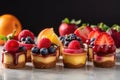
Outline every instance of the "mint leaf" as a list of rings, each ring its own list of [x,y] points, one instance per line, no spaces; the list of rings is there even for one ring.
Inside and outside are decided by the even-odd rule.
[[[76,20],[75,22],[75,19],[73,19],[69,22],[72,24],[75,24]]]
[[[81,22],[81,20],[79,20],[74,23],[77,25],[79,25]]]
[[[62,22],[68,23],[69,25],[70,22],[68,18],[65,18]]]
[[[8,40],[6,36],[2,35],[0,35],[0,39],[6,41]]]
[[[117,30],[119,33],[120,31],[120,26],[116,24],[115,24],[110,28]]]
[[[99,25],[98,25],[101,30],[106,31],[109,29],[109,26],[101,22]]]

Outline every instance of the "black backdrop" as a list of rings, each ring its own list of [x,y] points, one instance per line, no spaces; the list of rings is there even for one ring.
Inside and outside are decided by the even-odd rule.
[[[32,30],[35,34],[36,36],[43,28],[48,27],[54,27],[56,32],[58,33],[58,28],[61,22],[61,20],[67,17],[71,19],[73,18],[78,19],[82,19],[83,22],[88,22],[91,24],[96,24],[100,22],[103,22],[109,25],[110,26],[115,23],[120,25],[120,0],[30,0],[32,1],[28,0],[1,0],[0,3],[0,15],[4,14],[5,13],[9,13],[13,14],[17,17],[18,17],[22,24],[24,29],[26,28]]]

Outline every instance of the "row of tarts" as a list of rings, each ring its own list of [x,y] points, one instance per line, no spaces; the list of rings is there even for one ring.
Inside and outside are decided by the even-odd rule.
[[[94,66],[99,67],[114,67],[115,65],[116,56],[115,51],[116,53],[116,47],[114,41],[111,36],[107,33],[105,32],[101,32],[97,30],[93,31],[91,31],[87,40],[86,41],[86,45],[82,40],[80,36],[79,38],[76,34],[72,33],[62,36],[59,37],[59,40],[56,34],[54,33],[53,28],[47,28],[43,30],[42,30],[39,37],[38,38],[37,42],[34,41],[35,38],[33,33],[29,30],[23,30],[19,33],[18,37],[18,41],[13,38],[9,40],[7,40],[2,51],[2,64],[5,68],[9,68],[14,69],[21,68],[25,67],[26,62],[32,62],[33,66],[36,68],[44,69],[49,68],[51,68],[56,66],[56,62],[59,60],[59,56],[61,56],[63,57],[63,61],[64,67],[69,68],[80,68],[85,66],[87,60],[93,62]]]

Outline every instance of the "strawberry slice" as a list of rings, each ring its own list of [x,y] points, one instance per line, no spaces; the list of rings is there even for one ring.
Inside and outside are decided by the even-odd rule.
[[[89,35],[88,33],[88,39],[95,38],[96,38],[100,35],[100,31],[91,31]]]
[[[94,43],[96,45],[114,45],[114,41],[112,37],[107,33],[105,32],[101,32],[101,33],[96,39]]]
[[[86,39],[87,41],[88,35],[92,30],[93,29],[88,26],[83,26],[75,30],[74,35],[75,33],[78,37],[82,38],[82,40],[85,44]]]

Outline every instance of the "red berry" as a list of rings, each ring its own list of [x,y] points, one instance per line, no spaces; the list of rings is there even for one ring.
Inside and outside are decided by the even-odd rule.
[[[23,30],[19,33],[18,38],[20,41],[23,36],[25,38],[29,36],[34,40],[34,34],[29,30]]]
[[[101,33],[96,39],[94,43],[96,45],[114,45],[114,41],[112,37],[108,34],[105,32],[101,32]]]
[[[47,38],[42,38],[38,43],[38,47],[41,48],[49,48],[51,44],[51,41]]]
[[[63,23],[59,26],[59,32],[60,36],[63,36],[67,34],[74,33],[75,29],[76,31],[77,26],[75,24],[71,24]]]
[[[86,41],[86,45],[87,43],[89,46],[90,42],[90,39],[87,39]]]
[[[108,52],[108,46],[106,45],[102,45],[100,49],[101,49],[101,55],[102,53],[107,54]]]
[[[76,40],[71,41],[68,45],[68,48],[71,49],[80,49],[80,42]]]
[[[111,45],[107,47],[109,48],[108,52],[111,53],[115,52],[116,48],[115,45]]]
[[[74,35],[75,33],[78,37],[82,38],[82,40],[85,44],[85,42],[88,38],[88,34],[92,31],[92,28],[88,26],[83,26],[75,30]]]
[[[11,52],[16,52],[19,48],[19,43],[15,40],[9,40],[5,43],[5,47],[4,45],[6,51]]]
[[[96,52],[100,52],[100,46],[96,45],[94,46],[93,47],[93,51]]]

